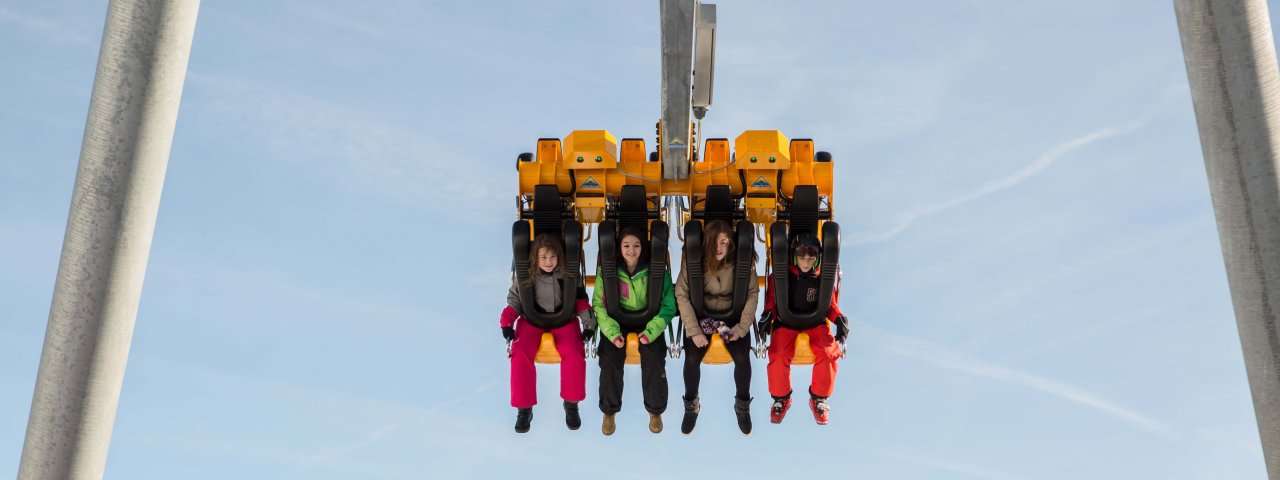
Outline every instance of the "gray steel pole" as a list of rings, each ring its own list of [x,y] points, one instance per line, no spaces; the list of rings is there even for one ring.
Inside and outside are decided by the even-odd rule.
[[[197,17],[199,0],[110,0],[50,315],[18,475],[19,480],[50,479],[97,479],[103,475],[148,257]]]
[[[1280,166],[1279,148],[1280,79],[1265,0],[1174,0],[1175,7],[1194,106],[1229,283],[1269,479],[1280,480],[1280,336],[1277,332],[1277,315],[1280,311]]]
[[[692,73],[695,35],[695,16],[699,0],[660,0],[662,77],[661,88],[661,134],[656,149],[661,152],[664,179],[686,179],[689,175],[691,132]]]

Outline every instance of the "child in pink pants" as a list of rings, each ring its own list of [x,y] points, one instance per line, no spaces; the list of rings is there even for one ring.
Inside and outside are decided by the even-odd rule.
[[[532,407],[537,403],[535,358],[543,333],[549,332],[553,335],[561,361],[561,391],[568,429],[575,430],[582,425],[577,404],[585,398],[585,357],[584,342],[595,335],[596,322],[583,285],[569,286],[564,285],[563,265],[558,262],[563,255],[563,245],[554,235],[542,234],[535,238],[530,251],[538,260],[531,263],[530,282],[537,305],[521,305],[519,286],[513,283],[508,293],[508,306],[501,312],[500,323],[504,337],[511,342],[511,405],[517,409],[516,431],[523,434],[529,430],[532,417]],[[536,308],[547,313],[561,308],[563,288],[577,288],[574,310],[584,327],[575,319],[555,328],[546,329],[533,325],[523,314],[526,308]]]

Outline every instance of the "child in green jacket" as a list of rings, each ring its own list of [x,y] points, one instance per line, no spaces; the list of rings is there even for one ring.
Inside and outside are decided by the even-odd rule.
[[[663,333],[677,311],[670,271],[664,273],[662,284],[663,294],[660,312],[643,324],[629,324],[610,317],[605,304],[604,288],[598,283],[593,290],[592,305],[595,311],[603,340],[599,344],[600,386],[600,407],[604,415],[602,433],[610,436],[617,428],[613,417],[620,411],[623,386],[623,368],[626,355],[626,337],[630,332],[638,335],[643,392],[645,407],[650,414],[649,430],[658,434],[662,429],[661,415],[667,407],[668,389],[665,373],[666,342]],[[648,261],[645,254],[644,233],[625,228],[620,235],[619,248],[622,262],[618,262],[617,278],[619,307],[626,311],[641,311],[647,308],[649,275]],[[602,272],[598,269],[596,278],[603,282]]]

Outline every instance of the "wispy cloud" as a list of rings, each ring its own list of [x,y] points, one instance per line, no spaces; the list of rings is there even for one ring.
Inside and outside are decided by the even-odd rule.
[[[841,240],[851,245],[858,245],[876,243],[892,240],[904,232],[915,222],[920,219],[979,199],[1014,187],[1043,172],[1064,156],[1076,150],[1105,139],[1135,131],[1143,126],[1144,121],[1134,121],[1123,125],[1104,128],[1056,145],[1046,151],[1032,162],[1010,175],[987,183],[972,191],[938,203],[913,209],[900,216],[897,225],[885,231],[873,233],[854,233]]]
[[[1184,242],[1206,229],[1214,229],[1214,223],[1196,215],[1166,226],[1145,230],[1136,236],[1120,238],[1103,244],[1102,248],[1090,249],[1086,255],[1065,254],[1058,269],[1041,271],[1037,276],[1023,279],[1015,286],[993,294],[986,303],[1010,305],[1021,302],[1034,295],[1055,290],[1054,286],[1075,278],[1099,275],[1099,269],[1131,257],[1136,254]],[[1027,342],[1002,359],[1007,362],[1039,356],[1062,347],[1100,336],[1132,324],[1167,318],[1203,300],[1193,296],[1171,299],[1164,303],[1134,305],[1098,314],[1096,322],[1078,324],[1076,328],[1040,342]]]
[[[884,331],[859,321],[857,330],[872,338],[871,343],[885,349],[912,359],[957,372],[996,380],[1043,392],[1064,400],[1079,404],[1116,418],[1124,422],[1163,437],[1177,439],[1183,435],[1162,422],[1102,399],[1092,393],[1067,384],[992,362],[979,359],[953,350],[941,344]]]
[[[256,415],[274,409],[296,413],[296,418],[273,416],[259,426],[276,433],[285,433],[284,429],[298,425],[289,423],[303,419],[310,428],[317,419],[332,416],[336,413],[356,411],[381,415],[402,415],[419,412],[423,415],[431,411],[418,406],[376,396],[367,391],[336,389],[328,382],[310,383],[253,374],[241,370],[186,361],[136,350],[130,357],[130,373],[144,377],[170,379],[168,383],[136,385],[141,391],[165,401],[195,394],[201,402],[210,402],[210,419],[224,413],[239,418],[244,409],[253,408]],[[255,436],[242,431],[219,432],[215,431],[182,432],[179,425],[174,425],[180,434],[160,434],[154,439],[168,447],[198,451],[206,447],[270,459],[284,463],[296,464],[314,456],[294,448],[309,443],[301,441],[280,443],[274,435]],[[476,387],[469,395],[477,395],[497,382],[493,381]],[[157,412],[148,416],[165,419],[166,412]],[[246,440],[253,440],[252,448],[243,447]],[[218,437],[217,433],[230,433],[225,437]],[[445,408],[449,405],[438,405],[432,409]]]
[[[882,448],[862,446],[858,448],[875,455],[912,464],[919,465],[972,477],[994,480],[1026,480],[1030,477],[1019,476],[1005,473],[952,461],[928,457],[922,455],[890,451]]]
[[[341,13],[334,13],[331,4],[329,9],[317,8],[313,2],[290,1],[285,3],[291,11],[300,14],[310,22],[326,24],[347,31],[373,39],[384,41],[396,41],[401,40],[384,28],[379,28],[375,22],[362,22]]]
[[[383,298],[369,298],[335,289],[324,289],[287,279],[289,272],[267,269],[257,265],[225,265],[190,256],[182,256],[166,264],[154,265],[152,269],[170,279],[182,279],[207,282],[218,285],[233,285],[244,291],[271,292],[279,297],[279,302],[293,302],[298,305],[308,305],[336,312],[348,312],[352,318],[360,318],[364,321],[378,321],[410,326],[429,324],[436,330],[446,332],[457,341],[467,340],[483,344],[484,340],[477,332],[461,322],[440,320],[438,312],[426,311],[397,304]],[[315,319],[298,318],[294,321],[309,323]],[[288,318],[275,318],[274,322],[285,322]]]
[[[232,130],[229,135],[249,135],[273,149],[288,153],[287,158],[310,169],[328,172],[334,178],[361,192],[410,201],[416,204],[466,204],[478,209],[495,210],[510,202],[505,190],[494,190],[491,182],[477,180],[493,177],[499,169],[497,163],[482,161],[442,140],[388,120],[370,111],[341,105],[333,101],[215,76],[193,74],[188,76],[193,91],[212,97],[204,106]]]
[[[526,33],[504,28],[495,22],[494,15],[510,13],[508,9],[479,2],[459,4],[445,9],[434,5],[420,5],[415,2],[378,3],[349,8],[320,4],[316,2],[292,0],[281,4],[289,15],[305,19],[307,23],[328,27],[344,33],[392,47],[403,53],[416,52],[475,59],[484,58],[499,64],[523,60],[518,53],[507,49],[486,48],[489,43],[513,45],[520,41],[528,41]],[[430,24],[433,28],[429,30],[437,38],[450,38],[458,41],[426,41],[422,24]]]
[[[511,434],[508,428],[502,428],[500,434],[492,429],[492,422],[453,414],[441,415],[442,411],[480,396],[500,382],[496,380],[479,386],[472,392],[413,415],[405,420],[388,424],[372,431],[363,439],[303,458],[294,465],[298,470],[341,469],[370,462],[354,452],[384,440],[391,446],[413,443],[415,435],[427,442],[422,448],[449,456],[455,467],[479,460],[489,468],[505,469],[512,465],[531,471],[555,471],[572,476],[588,476],[598,472],[598,466],[592,462],[579,462],[577,456],[579,440],[559,436],[565,443],[541,442],[531,445],[526,437]],[[644,480],[670,477],[664,471],[650,469],[615,471],[612,477]],[[392,465],[378,463],[369,466],[374,472]],[[436,473],[445,477],[456,476],[457,472],[449,472],[447,468]],[[434,434],[424,435],[421,426],[429,423]],[[398,432],[403,432],[400,438],[392,439]],[[438,469],[441,462],[431,461]],[[467,475],[476,475],[476,471],[470,470]],[[380,472],[389,478],[391,472]],[[438,432],[449,432],[444,437]]]
[[[482,285],[486,286],[491,285],[502,285],[511,283],[512,273],[508,270],[482,270],[473,273],[465,277],[464,280],[468,285]]]
[[[6,23],[15,24],[24,29],[50,39],[57,41],[71,43],[81,47],[94,47],[99,43],[82,32],[75,31],[51,21],[6,8],[0,6],[0,23]]]
[[[434,458],[428,460],[438,475],[447,478],[503,475],[507,472],[556,472],[558,476],[581,477],[599,476],[602,466],[609,470],[609,478],[645,480],[673,478],[668,468],[610,469],[611,463],[599,456],[581,455],[585,451],[593,451],[607,445],[597,436],[582,437],[582,433],[563,430],[563,425],[550,425],[551,431],[542,431],[538,420],[533,423],[533,431],[525,435],[514,435],[505,419],[497,429],[490,415],[483,418],[450,415],[443,415],[431,419],[431,433],[419,433],[418,437],[425,441],[419,448],[441,454],[446,461]],[[450,462],[455,466],[480,464],[484,466],[466,468],[464,475],[450,469]],[[620,445],[615,448],[630,448],[635,449],[639,445],[626,446]],[[449,432],[444,437],[434,432]]]
[[[367,437],[359,441],[326,450],[320,453],[302,460],[296,465],[300,469],[304,469],[333,460],[338,457],[365,447],[386,436],[410,427],[423,425],[434,416],[443,410],[478,396],[499,382],[495,380],[481,385],[466,394],[439,404],[424,411],[412,418],[402,421],[389,424],[370,432]]]
[[[1225,445],[1245,453],[1260,457],[1264,455],[1259,438],[1247,439],[1236,436],[1233,432],[1221,431],[1217,429],[1203,428],[1195,429],[1195,432],[1205,439],[1219,445]]]

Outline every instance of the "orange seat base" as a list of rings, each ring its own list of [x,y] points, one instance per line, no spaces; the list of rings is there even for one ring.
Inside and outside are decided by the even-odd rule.
[[[640,361],[638,334],[634,333],[630,333],[626,335],[625,342],[626,357],[624,363],[627,365],[638,365]]]
[[[708,350],[702,361],[703,364],[716,365],[720,365],[732,363],[732,359],[721,336],[717,334],[709,335],[709,342]]]
[[[801,332],[796,336],[794,355],[792,361],[792,365],[812,365],[815,361],[815,356],[812,350],[808,334]]]
[[[562,361],[555,343],[554,336],[548,332],[544,332],[541,337],[540,345],[533,361],[538,364],[558,364]]]

